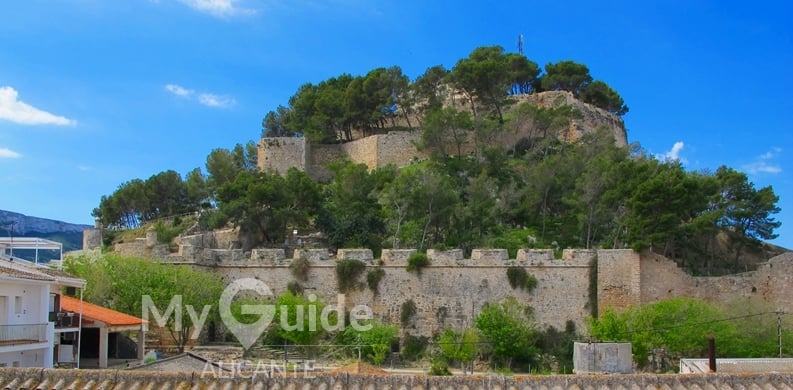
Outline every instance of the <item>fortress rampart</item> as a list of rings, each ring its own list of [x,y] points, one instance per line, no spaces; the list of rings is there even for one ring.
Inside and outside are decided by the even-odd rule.
[[[305,172],[311,177],[317,180],[328,180],[331,176],[326,164],[342,158],[346,158],[356,163],[363,163],[370,169],[381,167],[391,164],[401,167],[419,159],[428,158],[427,152],[418,150],[417,145],[421,139],[421,130],[413,131],[392,131],[386,134],[378,134],[339,144],[310,144],[304,137],[280,137],[262,138],[258,146],[258,163],[261,170],[284,174],[288,169],[293,167]],[[547,91],[545,92],[514,96],[519,101],[527,101],[539,107],[554,108],[565,105],[573,107],[580,115],[571,121],[569,128],[562,131],[557,137],[567,142],[577,142],[584,134],[593,132],[602,127],[608,129],[618,146],[627,146],[627,138],[622,118],[586,103],[577,100],[569,91]],[[493,141],[509,149],[522,139],[528,137],[536,137],[535,129],[524,126],[499,133]],[[470,154],[476,149],[471,139],[461,145],[463,154]]]
[[[718,277],[693,277],[683,271],[670,259],[651,253],[638,253],[631,250],[592,250],[566,249],[557,260],[552,250],[520,249],[512,260],[505,249],[474,249],[469,258],[464,258],[462,250],[428,250],[429,265],[419,273],[406,271],[407,261],[414,249],[383,250],[380,258],[375,258],[369,249],[339,249],[334,255],[326,249],[298,249],[288,258],[284,249],[257,249],[247,252],[235,248],[234,230],[179,237],[179,252],[167,254],[167,246],[142,239],[132,243],[117,245],[116,252],[158,258],[164,262],[187,265],[214,272],[227,282],[240,278],[255,277],[265,282],[276,295],[286,291],[289,283],[296,280],[289,266],[296,259],[306,258],[310,264],[307,280],[299,282],[306,292],[316,294],[325,303],[337,303],[336,262],[342,259],[355,259],[366,263],[366,269],[357,279],[357,287],[345,293],[345,305],[349,308],[359,304],[369,305],[381,320],[398,324],[402,305],[410,299],[415,303],[418,312],[406,330],[413,335],[428,335],[442,328],[468,326],[485,304],[499,301],[511,296],[532,307],[538,324],[563,329],[567,320],[572,320],[582,331],[586,318],[595,311],[610,307],[620,310],[631,306],[679,296],[695,297],[714,302],[734,302],[755,309],[793,311],[793,251],[775,257],[752,272]],[[511,288],[506,272],[509,267],[522,267],[537,279],[537,287],[531,291]],[[366,273],[378,267],[385,272],[376,293],[366,286]]]

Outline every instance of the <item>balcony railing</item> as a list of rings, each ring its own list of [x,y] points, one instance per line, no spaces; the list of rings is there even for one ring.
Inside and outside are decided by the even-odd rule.
[[[74,328],[79,327],[80,323],[80,315],[76,313],[70,312],[49,312],[49,321],[55,323],[55,328]]]
[[[48,340],[47,333],[48,324],[20,324],[16,325],[0,325],[0,346],[35,343],[45,342]]]

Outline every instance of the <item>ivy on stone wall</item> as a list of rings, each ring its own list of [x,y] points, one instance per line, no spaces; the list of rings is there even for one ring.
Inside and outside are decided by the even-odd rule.
[[[417,308],[416,303],[411,299],[406,300],[401,306],[400,315],[400,322],[403,328],[407,328],[407,327],[417,313]]]
[[[344,259],[338,261],[336,265],[336,275],[338,290],[341,292],[346,292],[356,287],[358,278],[367,266],[361,261],[353,259]]]
[[[510,286],[514,289],[521,289],[530,292],[536,287],[537,283],[537,279],[532,275],[528,274],[525,268],[519,267],[508,267],[506,273],[507,271],[507,276]]]
[[[301,257],[292,261],[289,267],[292,274],[296,280],[304,282],[308,281],[308,274],[310,270],[310,262],[305,258]]]
[[[385,274],[385,271],[379,267],[372,270],[367,273],[367,282],[369,289],[373,292],[374,296],[378,294],[379,284]]]
[[[425,253],[417,252],[411,255],[408,259],[408,263],[406,269],[407,271],[411,272],[415,271],[419,275],[421,275],[421,270],[430,264],[430,261],[428,257]]]

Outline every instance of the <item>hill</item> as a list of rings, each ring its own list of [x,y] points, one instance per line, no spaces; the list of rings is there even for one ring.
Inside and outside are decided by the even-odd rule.
[[[0,235],[7,237],[33,237],[42,238],[62,243],[64,252],[74,250],[82,249],[82,231],[93,226],[81,224],[74,224],[51,219],[29,216],[19,213],[4,210],[0,210]],[[33,259],[33,251],[19,250],[15,250],[14,255],[22,258]],[[57,257],[57,254],[45,253],[49,251],[42,251],[38,259],[45,261]]]

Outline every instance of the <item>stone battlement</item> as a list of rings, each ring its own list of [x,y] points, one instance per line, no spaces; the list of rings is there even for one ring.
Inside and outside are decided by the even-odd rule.
[[[289,266],[293,260],[304,258],[318,264],[339,260],[353,259],[372,265],[406,267],[410,256],[418,251],[414,249],[384,249],[379,259],[374,257],[371,249],[351,248],[338,249],[335,257],[329,249],[296,249],[292,257],[288,258],[284,249],[261,248],[251,250],[249,257],[240,249],[201,249],[197,251],[193,244],[180,244],[180,249],[176,256],[170,256],[170,260],[177,262],[193,262],[197,264],[215,266]],[[427,255],[430,261],[429,267],[467,266],[472,267],[544,266],[563,267],[588,267],[597,254],[595,250],[563,249],[561,259],[556,259],[551,249],[532,249],[524,248],[518,250],[516,258],[510,260],[507,249],[473,249],[470,258],[464,258],[462,249],[441,250],[429,249]]]

